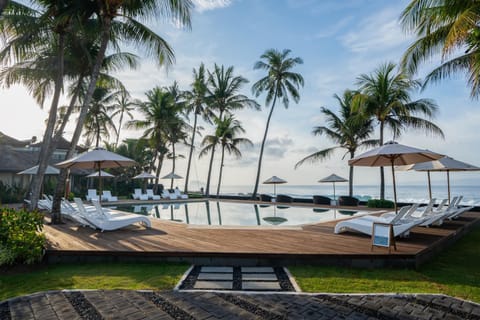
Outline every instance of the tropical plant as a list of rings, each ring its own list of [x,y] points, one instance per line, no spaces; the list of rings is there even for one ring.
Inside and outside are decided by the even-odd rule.
[[[480,93],[480,7],[476,0],[433,0],[429,1],[419,0],[412,0],[401,14],[401,22],[405,30],[415,34],[417,38],[413,44],[406,50],[402,59],[402,66],[412,73],[416,72],[421,63],[427,62],[437,55],[441,55],[441,64],[430,72],[426,77],[424,84],[437,82],[459,72],[467,73],[467,82],[471,89],[470,95],[474,98],[478,97]]]
[[[298,73],[292,72],[292,69],[299,64],[303,64],[303,60],[298,57],[293,58],[289,57],[291,50],[285,49],[281,52],[275,49],[269,49],[260,56],[262,60],[255,62],[254,69],[261,69],[266,71],[267,75],[256,82],[252,87],[252,91],[256,97],[266,92],[265,106],[271,105],[261,146],[254,189],[252,193],[252,198],[255,199],[257,194],[261,170],[264,149],[271,119],[277,99],[281,99],[285,108],[289,107],[289,97],[290,95],[297,104],[300,98],[299,89],[304,83],[303,77]]]
[[[217,146],[220,142],[220,137],[215,134],[211,135],[206,135],[203,139],[201,145],[203,148],[200,150],[199,157],[200,158],[207,155],[210,151],[209,169],[208,170],[207,176],[207,180],[205,192],[205,196],[209,196],[210,195],[209,190],[212,171],[215,152]],[[215,120],[220,118],[215,118],[214,122],[215,121],[216,121],[218,120]]]
[[[418,129],[431,134],[437,135],[443,138],[443,133],[441,129],[428,119],[433,119],[437,111],[438,107],[434,101],[429,99],[420,99],[412,101],[410,97],[414,90],[420,87],[420,81],[414,80],[404,71],[396,71],[396,65],[392,63],[381,64],[372,74],[362,74],[356,79],[359,86],[360,93],[356,95],[353,102],[356,110],[376,120],[379,126],[379,144],[383,146],[385,135],[385,129],[388,128],[393,132],[393,138],[398,138],[406,128]],[[381,178],[380,189],[380,197],[383,201],[385,194],[385,183],[383,167],[380,167],[380,174]]]
[[[338,145],[331,147],[316,152],[307,156],[295,164],[295,169],[307,162],[314,163],[325,160],[332,156],[337,149],[346,149],[346,153],[342,156],[343,160],[348,153],[350,159],[354,157],[358,148],[362,147],[378,145],[378,140],[368,139],[373,132],[372,119],[363,117],[361,114],[352,111],[352,101],[356,91],[345,90],[342,97],[335,94],[334,97],[340,106],[339,115],[336,114],[331,110],[322,106],[321,112],[326,119],[326,126],[315,126],[312,132],[315,135],[324,135]],[[350,165],[349,180],[349,196],[353,196],[353,183],[354,167]]]
[[[123,124],[123,119],[125,115],[129,117],[130,121],[133,117],[132,111],[136,108],[134,107],[140,102],[131,100],[130,94],[126,90],[122,90],[120,95],[116,96],[114,102],[113,107],[112,105],[114,111],[111,115],[112,118],[118,116],[119,118],[117,130],[117,134],[114,146],[118,146],[120,136],[120,132]]]
[[[202,63],[197,70],[193,69],[193,76],[194,80],[191,86],[191,90],[183,92],[186,102],[186,111],[187,115],[193,113],[194,116],[192,132],[190,143],[190,147],[187,166],[187,170],[185,180],[184,193],[188,192],[188,188],[191,165],[192,157],[195,146],[195,138],[198,130],[197,127],[198,116],[202,117],[207,123],[211,123],[210,119],[212,115],[208,107],[208,102],[206,78],[206,74],[204,64]]]
[[[238,134],[245,133],[245,129],[241,125],[239,121],[235,119],[232,115],[223,117],[223,119],[215,119],[216,128],[215,132],[215,136],[218,137],[218,143],[221,148],[221,160],[220,164],[219,177],[217,187],[217,197],[219,196],[222,179],[223,167],[224,167],[225,151],[229,154],[233,154],[239,159],[242,155],[238,147],[241,145],[253,146],[253,144],[250,140],[246,138],[238,137]],[[213,142],[216,139],[212,139]]]

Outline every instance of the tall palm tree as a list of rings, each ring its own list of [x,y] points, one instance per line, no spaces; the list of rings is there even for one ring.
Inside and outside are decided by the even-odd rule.
[[[259,107],[258,103],[244,95],[239,93],[243,85],[245,85],[249,81],[241,76],[235,76],[233,65],[227,68],[214,64],[214,72],[209,72],[208,83],[208,95],[209,107],[211,110],[216,112],[216,117],[222,119],[225,114],[230,114],[235,110],[239,110],[245,108],[253,108],[258,109]],[[205,192],[207,197],[210,193],[210,181],[211,167],[209,170]],[[212,163],[214,156],[215,148],[214,146],[209,149],[212,153],[211,160]]]
[[[443,133],[441,129],[428,119],[433,119],[437,111],[438,107],[434,101],[429,99],[421,99],[412,101],[410,97],[414,90],[420,86],[420,82],[412,79],[405,71],[396,71],[396,65],[392,63],[381,64],[372,74],[362,74],[356,79],[361,93],[354,98],[354,102],[356,111],[360,109],[362,113],[375,119],[379,126],[379,144],[383,146],[386,128],[390,129],[393,133],[393,138],[399,137],[406,128],[419,129],[427,133],[437,135],[443,138]],[[380,197],[384,200],[385,192],[384,167],[380,167],[381,184],[380,185]]]
[[[184,193],[188,192],[188,186],[193,152],[195,147],[195,139],[197,132],[197,126],[198,116],[201,116],[206,123],[211,123],[211,113],[208,108],[207,83],[206,72],[204,64],[202,63],[197,70],[193,69],[193,76],[194,80],[191,86],[191,90],[183,92],[186,100],[186,114],[193,113],[194,119],[190,143],[190,147],[187,166],[187,170],[185,180]]]
[[[471,97],[478,97],[480,93],[480,8],[477,0],[433,0],[429,1],[419,0],[412,0],[401,14],[401,22],[405,30],[415,34],[417,38],[404,54],[402,61],[402,66],[412,73],[416,72],[420,64],[426,62],[436,55],[441,55],[441,65],[435,68],[427,75],[424,85],[441,80],[459,72],[467,73],[467,82],[471,89]]]
[[[113,101],[120,95],[119,91],[112,92],[110,87],[96,87],[85,121],[84,126],[85,130],[84,135],[87,139],[95,139],[95,147],[100,147],[100,140],[103,136],[107,141],[110,137],[110,132],[112,131],[117,135],[117,129],[110,113]]]
[[[201,149],[199,154],[199,158],[201,158],[206,155],[210,152],[209,169],[208,168],[207,178],[207,182],[205,192],[205,194],[208,198],[209,194],[209,189],[212,171],[215,152],[217,146],[220,142],[220,137],[215,134],[211,135],[206,135],[203,139],[201,144],[203,148]],[[214,119],[218,119],[220,118],[216,118]],[[217,121],[219,120],[215,120],[213,121]]]
[[[262,60],[255,62],[254,69],[261,69],[266,71],[267,75],[259,80],[252,86],[252,90],[256,97],[266,92],[265,106],[271,105],[261,146],[254,189],[251,197],[255,199],[257,194],[261,170],[264,149],[266,141],[271,118],[274,110],[277,99],[281,99],[285,108],[289,107],[289,97],[290,95],[297,104],[300,98],[299,88],[304,85],[304,78],[298,73],[293,72],[292,69],[298,65],[303,64],[303,60],[298,57],[293,58],[289,57],[291,50],[285,49],[281,52],[275,49],[269,49],[260,56]]]
[[[116,97],[113,105],[114,109],[113,113],[111,115],[112,118],[118,116],[119,116],[116,139],[114,146],[118,146],[120,136],[121,128],[122,128],[124,115],[128,116],[130,120],[134,117],[132,113],[136,105],[140,102],[131,100],[130,94],[126,90],[122,90],[120,94]]]
[[[331,147],[316,152],[307,156],[295,164],[295,169],[308,162],[313,163],[325,160],[332,156],[337,149],[346,149],[346,153],[342,156],[343,160],[348,153],[350,159],[354,157],[357,149],[361,147],[378,145],[378,140],[374,139],[368,139],[373,132],[372,119],[364,117],[360,114],[352,111],[352,101],[356,91],[345,90],[342,97],[335,94],[334,97],[337,100],[340,107],[339,114],[335,114],[332,110],[324,107],[321,108],[321,112],[326,118],[326,126],[315,126],[312,132],[315,135],[324,135],[338,145]],[[350,165],[349,180],[349,195],[353,196],[353,183],[354,167]]]
[[[217,112],[218,118],[222,118],[225,113],[230,113],[235,110],[240,110],[246,108],[260,109],[258,103],[244,95],[239,93],[243,86],[249,82],[246,78],[234,75],[234,67],[232,66],[225,69],[223,65],[219,66],[215,63],[213,72],[209,71],[208,84],[208,93],[209,105],[211,109]]]
[[[217,187],[217,197],[219,196],[222,178],[223,168],[224,167],[225,151],[229,154],[234,154],[238,158],[240,158],[242,154],[238,148],[240,145],[244,145],[253,146],[253,144],[250,140],[246,138],[238,137],[238,134],[245,133],[245,129],[241,125],[239,121],[235,119],[232,115],[228,115],[221,119],[217,118],[215,122],[216,124],[215,136],[219,138],[219,144],[221,148],[221,160],[220,164],[219,177]]]

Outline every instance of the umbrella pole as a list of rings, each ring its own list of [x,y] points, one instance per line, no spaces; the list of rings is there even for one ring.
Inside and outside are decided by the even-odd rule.
[[[98,169],[99,175],[98,174],[99,180],[99,202],[101,205],[102,199],[102,183],[101,168],[101,164],[99,161],[98,165]]]
[[[336,198],[335,181],[334,183],[333,181],[333,188],[334,200],[334,204],[337,205]]]
[[[451,195],[450,192],[450,181],[449,170],[447,170],[447,177],[448,193],[448,203],[450,204]]]
[[[394,197],[394,204],[395,212],[397,215],[397,201],[396,188],[395,173],[394,168],[394,164],[393,157],[391,162],[392,174],[393,187]]]
[[[430,171],[428,171],[427,170],[428,180],[429,196],[430,200],[432,200],[431,182]]]

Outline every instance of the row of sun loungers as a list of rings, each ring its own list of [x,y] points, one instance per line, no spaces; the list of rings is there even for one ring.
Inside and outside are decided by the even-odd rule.
[[[178,189],[174,189],[173,193],[166,189],[163,190],[161,196],[159,195],[154,195],[152,189],[148,189],[146,190],[146,194],[143,194],[141,189],[139,187],[138,189],[134,189],[134,193],[132,193],[132,198],[138,200],[159,200],[163,198],[164,199],[174,200],[179,199],[188,199],[188,195],[181,193]]]
[[[118,201],[118,197],[112,195],[110,190],[104,190],[102,191],[101,200],[103,201],[107,201],[111,202],[114,201]],[[95,200],[99,200],[99,196],[96,189],[88,189],[87,191],[86,200],[89,201]]]
[[[448,206],[445,206],[446,200],[442,201],[437,207],[434,207],[435,198],[433,199],[425,206],[419,208],[417,204],[400,208],[397,214],[389,212],[379,216],[371,215],[367,215],[347,220],[342,221],[336,224],[334,231],[336,234],[349,231],[355,231],[369,235],[372,235],[373,227],[373,223],[385,223],[393,225],[393,232],[395,237],[400,236],[408,236],[412,228],[417,226],[428,227],[441,225],[446,220],[451,220],[472,209],[474,207],[460,207],[459,204],[463,196],[454,198]]]

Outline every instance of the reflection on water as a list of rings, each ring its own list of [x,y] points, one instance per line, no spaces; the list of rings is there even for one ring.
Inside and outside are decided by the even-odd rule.
[[[127,207],[119,207],[117,209],[151,216],[158,219],[174,221],[197,225],[251,226],[273,226],[278,225],[287,226],[321,222],[344,218],[363,213],[363,212],[351,210],[336,210],[324,208],[313,208],[278,205],[268,205],[246,204],[229,202],[207,201],[199,201],[201,202],[175,203],[168,203],[145,205],[138,205]]]

